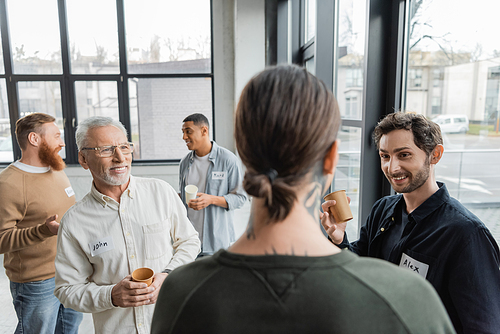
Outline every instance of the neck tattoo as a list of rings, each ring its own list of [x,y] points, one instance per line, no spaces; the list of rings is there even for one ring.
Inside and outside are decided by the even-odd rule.
[[[318,164],[314,167],[311,179],[311,189],[309,193],[305,196],[303,205],[311,216],[315,221],[319,221],[319,208],[321,204],[321,196],[325,185],[326,179],[323,174],[322,164]]]

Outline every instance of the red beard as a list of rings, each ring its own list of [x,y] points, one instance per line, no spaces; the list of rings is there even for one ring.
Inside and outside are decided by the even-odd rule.
[[[61,149],[59,146],[52,150],[48,145],[44,139],[42,142],[40,146],[38,155],[41,162],[50,166],[50,168],[56,171],[63,170],[66,166],[64,161],[58,153]]]

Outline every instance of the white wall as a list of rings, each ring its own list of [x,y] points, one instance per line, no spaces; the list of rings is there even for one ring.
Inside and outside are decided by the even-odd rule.
[[[256,74],[265,68],[265,0],[235,0],[235,59],[234,63],[235,67],[235,98],[236,104],[239,99],[242,90],[248,81]]]

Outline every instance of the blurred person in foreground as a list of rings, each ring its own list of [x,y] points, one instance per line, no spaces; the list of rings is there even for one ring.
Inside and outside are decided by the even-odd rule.
[[[56,270],[56,283],[55,294],[62,304],[82,312],[92,313],[96,333],[149,333],[155,303],[161,286],[170,271],[195,259],[200,250],[200,242],[197,234],[187,217],[185,209],[174,189],[167,183],[161,180],[131,176],[133,144],[127,141],[127,132],[121,123],[110,118],[97,116],[89,118],[80,123],[76,132],[76,140],[79,152],[79,161],[83,168],[91,172],[93,180],[90,192],[66,212],[61,222],[55,262]],[[149,267],[155,271],[154,282],[148,287],[146,283],[131,281],[131,272],[142,267]]]
[[[182,128],[183,138],[190,152],[181,160],[179,167],[179,191],[182,201],[186,206],[188,217],[199,234],[202,245],[202,251],[199,256],[211,255],[222,248],[227,249],[235,240],[235,236],[233,220],[234,216],[234,210],[242,207],[247,200],[247,196],[242,189],[242,174],[238,158],[230,151],[220,146],[214,141],[210,141],[208,119],[202,114],[197,113],[188,116],[184,119]],[[186,204],[185,185],[195,185],[199,190],[196,197]]]
[[[22,153],[21,159],[11,164],[0,173],[0,251],[4,256],[4,266],[10,282],[10,287],[18,322],[15,333],[77,333],[79,325],[83,317],[81,313],[62,306],[53,293],[55,285],[54,280],[55,271],[54,262],[59,222],[65,211],[75,203],[75,194],[64,171],[65,164],[58,152],[65,146],[54,116],[42,113],[32,113],[16,121],[16,137]]]
[[[409,112],[396,112],[386,116],[374,130],[373,137],[379,151],[382,170],[398,195],[384,197],[375,203],[365,225],[361,228],[359,241],[349,244],[345,231],[346,223],[337,224],[327,211],[336,201],[323,202],[322,224],[333,242],[341,248],[347,248],[359,255],[384,259],[409,270],[425,278],[434,286],[447,310],[457,333],[500,333],[500,258],[498,245],[484,224],[458,201],[450,196],[445,185],[436,181],[434,170],[443,155],[443,142],[439,126],[422,115]]]
[[[243,90],[235,115],[235,138],[238,151],[246,168],[243,186],[248,194],[253,196],[251,213],[246,233],[227,250],[221,250],[213,256],[179,268],[166,279],[159,295],[152,323],[152,333],[406,333],[454,333],[451,323],[441,302],[429,283],[419,276],[384,261],[359,257],[348,251],[342,251],[325,238],[318,223],[321,197],[331,183],[338,159],[338,143],[336,136],[341,121],[336,100],[324,84],[303,68],[287,65],[267,69],[252,79]]]

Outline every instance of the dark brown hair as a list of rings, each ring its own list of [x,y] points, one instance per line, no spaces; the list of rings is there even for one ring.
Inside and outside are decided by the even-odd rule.
[[[200,126],[207,125],[205,126],[209,127],[209,122],[206,116],[200,113],[196,113],[188,116],[183,120],[183,123],[186,122],[192,121],[194,125]]]
[[[292,65],[282,65],[265,70],[250,80],[243,90],[237,108],[235,118],[235,133],[236,145],[240,156],[247,169],[244,179],[243,185],[248,194],[260,198],[265,198],[271,220],[281,221],[289,214],[296,198],[294,187],[301,183],[308,172],[323,159],[335,140],[340,123],[340,116],[336,100],[325,84],[303,68]]]
[[[443,144],[443,141],[439,125],[429,120],[423,115],[412,112],[399,111],[388,115],[378,123],[373,133],[373,139],[377,147],[378,148],[382,136],[396,130],[404,129],[405,130],[411,131],[414,137],[414,142],[417,147],[426,152],[427,156],[431,155],[436,145]]]
[[[55,122],[56,119],[52,116],[44,113],[33,113],[19,119],[16,123],[16,137],[19,145],[22,150],[27,148],[28,139],[28,135],[32,132],[43,134],[41,128],[43,124]]]

